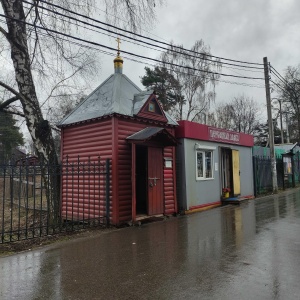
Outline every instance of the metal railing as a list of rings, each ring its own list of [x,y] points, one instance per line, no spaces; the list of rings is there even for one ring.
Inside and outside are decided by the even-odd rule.
[[[11,162],[0,165],[0,243],[12,242],[50,235],[65,231],[72,231],[94,226],[107,226],[109,222],[110,207],[109,190],[109,172],[110,164],[109,160],[101,161],[99,157],[93,160],[86,158],[82,159],[78,157],[75,161],[70,161],[67,156],[61,165],[54,165],[37,162],[33,164],[25,159],[18,162]],[[64,210],[73,213],[63,214]]]
[[[276,160],[277,180],[278,188],[281,189],[290,188],[299,185],[300,181],[300,153],[295,153],[297,154],[289,155],[290,159],[291,169],[287,173],[287,162],[284,162],[284,158],[287,155],[282,155],[282,157],[277,157]],[[264,156],[253,156],[254,187],[255,196],[272,192],[271,161],[270,157]]]

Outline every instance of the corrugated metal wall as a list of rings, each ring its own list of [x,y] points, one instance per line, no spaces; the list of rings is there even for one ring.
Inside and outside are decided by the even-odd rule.
[[[102,176],[94,175],[90,176],[91,172],[83,172],[80,168],[76,170],[78,159],[80,163],[93,162],[98,162],[99,158],[103,164],[107,158],[112,159],[112,118],[99,122],[87,123],[70,127],[63,128],[61,152],[62,166],[68,161],[70,164],[74,163],[75,171],[74,175],[66,175],[63,171],[62,180],[62,216],[68,219],[68,216],[82,220],[86,218],[97,218],[105,215],[105,193],[100,191],[106,191],[101,186],[105,184]],[[112,216],[112,204],[109,211]],[[80,173],[79,177],[77,173]]]

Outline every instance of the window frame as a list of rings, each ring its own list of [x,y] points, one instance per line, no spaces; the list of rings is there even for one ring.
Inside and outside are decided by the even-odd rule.
[[[195,154],[196,162],[196,180],[198,181],[209,180],[213,180],[214,178],[214,150],[216,149],[215,147],[201,146],[197,144],[195,148],[196,148]],[[211,153],[211,177],[206,177],[207,168],[206,161],[206,153],[209,153],[207,152]],[[202,153],[202,159],[203,171],[203,175],[202,177],[198,176],[198,153]]]
[[[148,111],[154,113],[155,113],[155,103],[153,102],[149,102],[148,105]]]

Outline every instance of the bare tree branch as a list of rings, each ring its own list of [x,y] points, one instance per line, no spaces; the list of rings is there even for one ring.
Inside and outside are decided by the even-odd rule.
[[[20,99],[24,99],[23,95],[18,92],[14,89],[8,85],[1,81],[0,82],[0,86],[4,87],[6,89],[16,96]]]
[[[71,75],[63,79],[56,84],[52,89],[49,95],[46,99],[41,105],[41,107],[51,98],[54,91],[64,82],[71,78],[82,69],[80,68],[78,68],[78,69],[74,71]]]
[[[5,101],[0,103],[0,111],[4,109],[4,108],[8,106],[12,103],[20,99],[19,98],[18,96],[17,96],[15,96]]]
[[[22,117],[25,118],[25,115],[20,112],[16,111],[13,111],[5,109],[2,111],[6,111],[5,112],[13,115],[17,115]]]
[[[4,28],[0,26],[0,31],[5,37],[9,42],[9,40],[8,33],[6,32]]]

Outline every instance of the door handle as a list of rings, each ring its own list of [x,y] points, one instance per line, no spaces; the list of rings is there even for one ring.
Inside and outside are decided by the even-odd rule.
[[[152,186],[154,185],[155,187],[157,183],[157,180],[161,179],[159,178],[155,178],[157,177],[151,178],[150,177],[147,179],[152,180],[153,180],[153,185],[152,182],[148,185]]]

